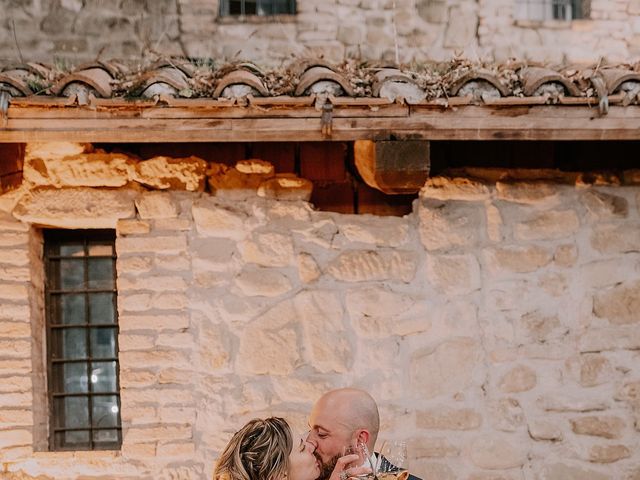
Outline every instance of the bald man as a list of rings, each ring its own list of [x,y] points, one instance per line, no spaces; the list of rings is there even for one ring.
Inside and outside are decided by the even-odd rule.
[[[307,440],[315,446],[315,454],[321,463],[321,475],[318,480],[325,480],[329,478],[335,466],[338,459],[342,456],[344,447],[349,445],[366,444],[370,452],[373,452],[380,425],[378,408],[374,399],[365,391],[353,388],[342,388],[325,393],[313,406],[309,419],[310,431]],[[410,475],[408,480],[421,480],[416,477]]]

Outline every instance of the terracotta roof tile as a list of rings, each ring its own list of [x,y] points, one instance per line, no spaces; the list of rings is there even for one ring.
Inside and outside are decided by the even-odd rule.
[[[616,102],[623,105],[638,104],[640,94],[640,73],[637,66],[626,65],[594,68],[554,68],[513,64],[501,65],[478,65],[458,60],[443,64],[428,64],[409,67],[375,67],[351,61],[340,65],[330,65],[323,61],[308,60],[277,69],[263,70],[249,62],[218,66],[173,59],[156,63],[145,69],[135,68],[118,61],[98,62],[82,65],[69,72],[40,64],[6,65],[0,69],[0,89],[14,101],[20,97],[59,97],[76,98],[72,103],[104,105],[106,99],[149,99],[187,106],[218,98],[237,99],[231,104],[307,106],[314,102],[312,97],[332,98],[335,103],[341,98],[383,99],[387,101],[416,105],[431,104],[443,105],[464,104],[586,104]],[[611,96],[622,94],[620,100]],[[226,100],[218,105],[230,104]]]

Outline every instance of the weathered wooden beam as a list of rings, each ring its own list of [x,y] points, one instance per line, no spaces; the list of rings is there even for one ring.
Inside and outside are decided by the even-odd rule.
[[[83,142],[184,142],[320,141],[328,139],[322,134],[319,112],[312,108],[288,108],[258,109],[235,107],[226,108],[144,107],[118,108],[44,107],[10,106],[7,123],[0,127],[0,143],[12,143],[64,140]],[[459,106],[454,108],[390,105],[376,108],[334,106],[331,141],[407,139],[442,140],[640,140],[640,106],[612,106],[607,115],[600,116],[596,107],[565,105]]]
[[[421,140],[385,141],[358,140],[354,144],[354,153],[355,165],[366,184],[387,194],[407,194],[416,193],[424,184],[428,176],[430,168],[430,142]]]

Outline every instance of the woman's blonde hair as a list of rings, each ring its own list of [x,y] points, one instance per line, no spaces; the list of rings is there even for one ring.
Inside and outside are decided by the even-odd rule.
[[[289,456],[293,447],[293,442],[290,427],[283,418],[275,417],[264,419],[253,419],[238,431],[234,435],[221,455],[214,472],[213,480],[279,480],[285,477],[289,468]]]

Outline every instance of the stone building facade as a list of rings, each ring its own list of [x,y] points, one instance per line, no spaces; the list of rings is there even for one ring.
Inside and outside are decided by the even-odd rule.
[[[192,167],[198,160],[138,159],[121,154],[104,154],[76,144],[27,144],[22,187],[0,196],[0,479],[210,479],[213,461],[237,427],[254,416],[283,415],[302,433],[312,402],[327,389],[354,384],[370,391],[381,405],[382,438],[401,437],[409,441],[411,469],[424,479],[511,480],[639,480],[640,471],[640,171],[606,175],[571,174],[545,170],[468,169],[429,179],[414,203],[412,213],[401,218],[318,212],[308,203],[295,198],[295,186],[287,200],[250,189],[204,193],[205,172]],[[121,450],[89,452],[48,452],[44,360],[42,233],[49,228],[107,228],[116,232],[120,381],[123,442]]]
[[[0,59],[18,61],[22,58],[33,61],[57,62],[65,65],[113,58],[143,60],[172,55],[211,59],[218,63],[239,60],[249,60],[261,64],[276,65],[290,61],[294,57],[322,57],[334,63],[348,58],[379,61],[383,63],[441,61],[460,54],[472,60],[503,62],[515,57],[518,61],[585,63],[637,61],[640,57],[640,2],[636,0],[582,0],[583,18],[572,20],[553,11],[550,0],[297,0],[296,15],[260,16],[220,16],[220,0],[30,0],[24,1],[0,0]]]

